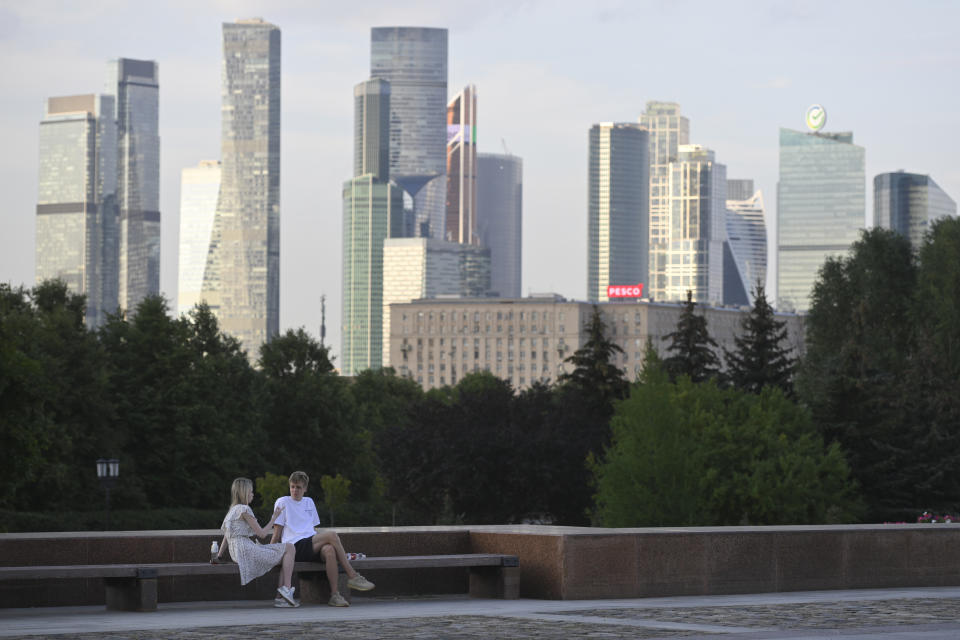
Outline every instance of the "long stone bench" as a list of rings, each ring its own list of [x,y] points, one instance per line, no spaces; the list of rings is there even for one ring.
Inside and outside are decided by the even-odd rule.
[[[220,564],[200,563],[161,563],[82,565],[45,565],[0,567],[0,581],[56,580],[61,579],[95,578],[104,580],[106,608],[112,610],[141,611],[156,611],[158,600],[157,579],[164,577],[212,575],[235,575],[239,573],[238,565],[232,562]],[[450,555],[378,557],[354,560],[350,563],[357,569],[378,571],[383,570],[457,568],[467,568],[470,572],[470,597],[513,599],[519,598],[519,562],[516,556],[497,554],[458,554]],[[324,563],[296,562],[294,571],[300,576],[300,598],[304,603],[325,603],[330,594]],[[341,572],[338,586],[339,592],[349,599],[350,591],[346,583],[346,576]]]

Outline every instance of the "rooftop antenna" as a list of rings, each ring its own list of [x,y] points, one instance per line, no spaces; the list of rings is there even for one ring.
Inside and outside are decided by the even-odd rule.
[[[501,138],[501,142],[504,152],[505,155],[511,155],[508,149],[504,138]]]
[[[320,346],[323,347],[326,333],[325,318],[325,294],[321,294],[321,314],[320,337]]]

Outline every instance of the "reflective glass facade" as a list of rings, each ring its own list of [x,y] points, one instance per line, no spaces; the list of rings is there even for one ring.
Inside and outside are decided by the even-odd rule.
[[[649,133],[649,272],[645,295],[653,299],[666,299],[668,283],[666,268],[668,257],[666,244],[670,220],[669,163],[677,160],[678,146],[689,144],[689,120],[680,114],[680,107],[677,103],[648,101],[645,112],[639,117],[639,122]]]
[[[386,182],[390,177],[389,162],[389,149],[390,83],[380,79],[372,79],[355,85],[354,93],[354,176],[372,174],[375,180]]]
[[[747,304],[752,305],[754,298],[754,290],[757,284],[766,285],[767,261],[767,233],[765,221],[765,210],[761,191],[757,191],[751,197],[744,199],[727,199],[726,224],[727,240],[734,264],[734,273],[725,275],[735,277],[743,291]],[[728,198],[732,192],[729,188],[731,182],[749,182],[752,189],[753,180],[748,181],[728,181]],[[724,302],[730,304],[735,302],[724,295]],[[743,195],[738,184],[733,192]]]
[[[258,19],[223,24],[222,95],[222,178],[202,294],[217,316],[223,331],[238,338],[252,360],[258,359],[260,346],[279,331],[280,158],[281,34],[277,27]]]
[[[648,269],[648,223],[649,147],[648,132],[639,125],[631,123],[600,123],[592,127],[589,134],[588,191],[588,236],[587,299],[592,302],[607,302],[607,287],[611,285],[627,285],[646,284]]]
[[[108,63],[105,93],[115,96],[115,115],[118,129],[117,178],[117,199],[119,210],[119,305],[126,310],[132,310],[146,296],[160,294],[160,253],[159,168],[160,146],[158,123],[158,75],[156,62],[121,58]]]
[[[813,285],[819,269],[828,256],[843,256],[858,238],[861,229],[873,226],[865,211],[865,150],[853,143],[853,133],[808,133],[780,128],[779,178],[777,224],[777,289],[775,297],[778,310],[804,311],[808,309]]]
[[[118,265],[116,185],[117,175],[117,132],[113,96],[91,94],[47,99],[45,118],[40,122],[38,201],[36,212],[36,280],[59,278],[66,282],[70,290],[87,296],[86,323],[93,328],[105,322],[105,314],[117,310]]]
[[[447,241],[469,244],[478,244],[476,209],[477,209],[477,101],[476,88],[471,85],[466,87],[451,100],[447,108],[447,187],[445,228]]]
[[[185,168],[181,172],[178,283],[178,314],[186,314],[198,303],[203,300],[203,289],[208,254],[211,244],[221,179],[221,165],[219,161],[201,161],[197,167]]]
[[[874,209],[877,226],[894,230],[907,237],[915,249],[919,249],[930,224],[938,218],[957,215],[957,205],[937,184],[930,176],[901,172],[878,174],[874,179]]]
[[[478,153],[477,158],[477,226],[481,246],[489,248],[491,257],[490,289],[502,297],[516,298],[521,296],[522,239],[522,197],[523,167],[521,158],[511,155]]]
[[[445,119],[447,100],[447,29],[408,27],[383,27],[371,29],[371,78],[385,79],[391,83],[390,141],[390,175],[413,199],[415,232],[418,236],[444,238],[446,194],[446,140]]]

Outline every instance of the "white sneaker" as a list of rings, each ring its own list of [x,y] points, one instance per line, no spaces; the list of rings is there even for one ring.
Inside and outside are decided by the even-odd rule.
[[[296,603],[292,605],[283,598],[284,597],[277,596],[274,601],[274,607],[281,608],[292,608],[299,607],[301,603],[298,599],[294,602]]]
[[[280,595],[289,605],[294,607],[299,606],[299,602],[296,601],[294,597],[294,588],[281,586],[277,590]]]

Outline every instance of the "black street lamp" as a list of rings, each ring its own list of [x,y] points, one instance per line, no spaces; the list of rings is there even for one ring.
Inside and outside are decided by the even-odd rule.
[[[110,530],[110,491],[116,484],[119,474],[119,459],[104,459],[102,458],[97,460],[97,475],[106,493],[106,530]]]

